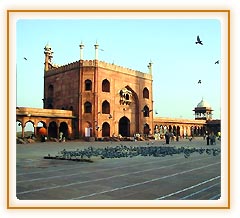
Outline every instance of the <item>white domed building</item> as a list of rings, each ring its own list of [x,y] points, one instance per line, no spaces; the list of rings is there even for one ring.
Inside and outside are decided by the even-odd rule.
[[[195,120],[212,120],[212,111],[213,111],[210,105],[202,98],[202,99],[198,104],[193,111],[195,112]]]

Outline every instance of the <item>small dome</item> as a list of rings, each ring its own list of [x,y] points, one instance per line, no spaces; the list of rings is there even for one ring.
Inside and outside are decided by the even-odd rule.
[[[45,49],[51,49],[51,47],[48,42],[45,46]]]
[[[201,102],[198,103],[197,107],[205,107],[210,108],[211,107],[207,102],[202,99]]]

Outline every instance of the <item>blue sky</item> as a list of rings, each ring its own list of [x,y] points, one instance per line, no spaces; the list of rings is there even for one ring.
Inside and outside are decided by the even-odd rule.
[[[159,112],[154,116],[194,119],[193,110],[201,100],[203,98],[212,106],[214,119],[220,119],[221,89],[221,25],[219,21],[215,19],[93,19],[65,20],[57,19],[53,20],[45,19],[38,20],[30,19],[31,20],[22,19],[17,22],[16,42],[17,46],[16,50],[17,70],[17,106],[34,107],[38,107],[42,108],[44,67],[44,47],[48,42],[54,51],[53,62],[62,65],[79,60],[79,45],[82,41],[84,45],[84,59],[94,59],[94,45],[97,39],[99,45],[99,49],[104,49],[99,51],[99,60],[130,68],[144,72],[148,72],[147,66],[150,60],[153,62],[153,87],[154,111]],[[195,45],[197,35],[199,35],[204,45]],[[216,60],[220,60],[220,65],[215,64]],[[198,84],[200,78],[202,83]]]

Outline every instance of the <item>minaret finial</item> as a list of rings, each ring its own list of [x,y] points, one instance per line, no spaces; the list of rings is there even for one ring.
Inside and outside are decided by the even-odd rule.
[[[49,70],[49,64],[50,64],[52,63],[53,53],[51,46],[50,47],[49,43],[47,43],[44,48],[45,60],[45,66],[44,70],[47,71]]]
[[[150,61],[148,65],[149,73],[152,74],[152,65],[153,63],[150,58]]]
[[[98,60],[98,48],[99,46],[97,40],[96,41],[96,42],[94,46],[95,46],[95,60]]]
[[[83,45],[82,40],[80,46],[79,44],[80,50],[80,60],[83,60],[83,53],[84,43]]]

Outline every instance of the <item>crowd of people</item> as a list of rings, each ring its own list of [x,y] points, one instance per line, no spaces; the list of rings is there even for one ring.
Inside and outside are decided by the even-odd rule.
[[[213,133],[215,132],[208,133],[207,131],[205,135],[204,133],[203,139],[206,140],[207,145],[216,145],[216,139],[220,141],[221,141],[221,132],[219,132],[216,134]],[[180,137],[179,135],[175,135],[171,132],[166,131],[166,133],[164,135],[165,140],[166,144],[169,144],[171,140],[172,141],[179,141]],[[190,141],[194,140],[193,139],[193,136],[186,136],[184,137],[183,135],[183,138],[185,138],[189,140]]]

